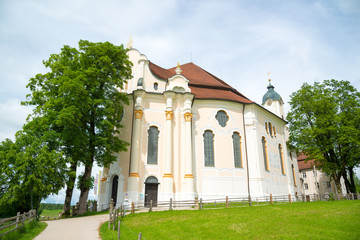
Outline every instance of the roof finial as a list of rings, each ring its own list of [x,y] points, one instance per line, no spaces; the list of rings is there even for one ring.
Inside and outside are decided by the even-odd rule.
[[[180,67],[180,63],[178,62],[177,64],[177,68],[175,70],[176,74],[181,74],[182,72],[182,71]]]
[[[127,48],[130,49],[134,47],[132,47],[133,43],[133,40],[131,34],[129,37],[129,42],[127,44]]]
[[[268,77],[269,84],[271,84],[270,72],[267,73]]]

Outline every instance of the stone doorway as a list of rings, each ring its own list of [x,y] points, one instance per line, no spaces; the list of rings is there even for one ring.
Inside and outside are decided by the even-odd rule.
[[[113,199],[114,203],[114,208],[116,205],[117,200],[118,184],[118,179],[119,179],[117,175],[113,178],[112,185],[111,198]]]
[[[152,177],[148,177],[145,182],[145,201],[144,206],[149,208],[150,204],[151,199],[153,202],[153,207],[155,207],[157,206],[158,190],[158,181],[156,177],[150,176]]]

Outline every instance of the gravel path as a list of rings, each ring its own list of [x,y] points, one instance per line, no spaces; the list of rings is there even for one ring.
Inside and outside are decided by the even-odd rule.
[[[44,231],[34,239],[37,240],[73,240],[71,239],[80,240],[84,239],[89,240],[96,240],[101,239],[99,236],[99,230],[100,224],[108,220],[108,215],[107,214],[103,215],[99,215],[83,217],[64,219],[59,220],[45,221],[48,225]]]

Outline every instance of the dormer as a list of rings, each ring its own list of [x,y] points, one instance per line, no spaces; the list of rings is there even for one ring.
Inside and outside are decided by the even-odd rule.
[[[177,67],[175,70],[175,75],[169,78],[168,77],[168,81],[166,85],[166,91],[172,91],[176,92],[185,93],[185,92],[190,93],[191,91],[191,90],[188,85],[189,81],[189,80],[182,75],[181,76],[182,71],[180,67],[180,64],[178,63]]]

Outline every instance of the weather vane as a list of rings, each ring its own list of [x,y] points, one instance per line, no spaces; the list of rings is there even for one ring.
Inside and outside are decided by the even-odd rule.
[[[132,48],[133,42],[132,36],[130,34],[129,41],[127,44],[127,48],[130,49]]]

